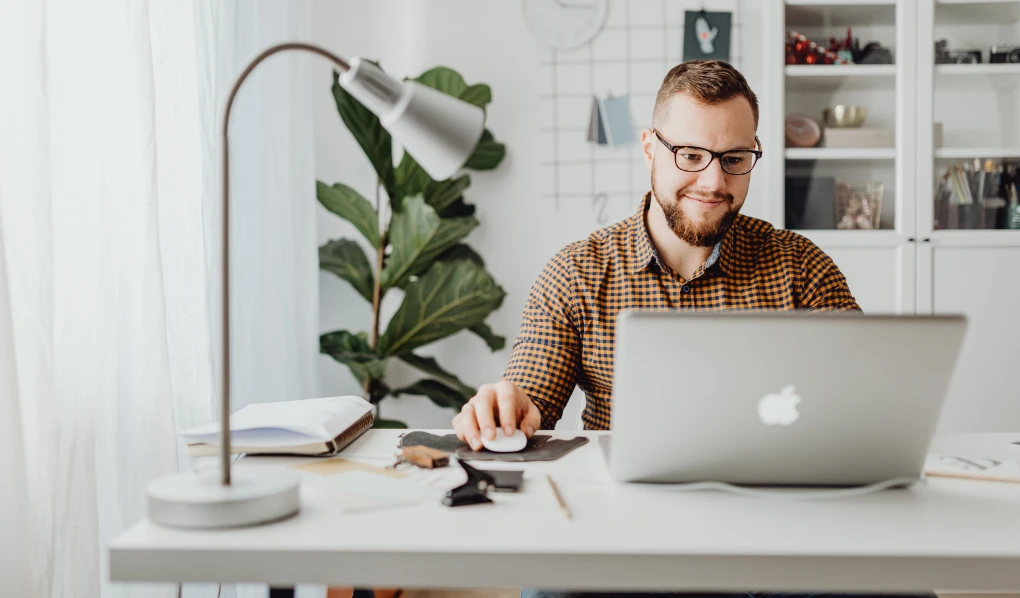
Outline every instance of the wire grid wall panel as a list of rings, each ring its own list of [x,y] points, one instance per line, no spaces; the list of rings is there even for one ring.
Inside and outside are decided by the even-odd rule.
[[[568,209],[577,214],[589,214],[595,226],[601,227],[629,216],[650,187],[650,175],[641,155],[639,136],[641,130],[650,126],[655,96],[665,74],[682,60],[685,10],[731,11],[730,63],[741,69],[739,0],[611,0],[605,26],[589,44],[570,50],[548,50],[540,65],[541,132],[542,138],[543,195],[557,210]],[[628,94],[635,140],[619,146],[600,146],[587,141],[593,97],[621,96]]]

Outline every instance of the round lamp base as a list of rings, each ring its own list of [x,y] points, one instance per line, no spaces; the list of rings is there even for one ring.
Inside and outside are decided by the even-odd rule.
[[[207,529],[256,525],[276,521],[296,514],[300,509],[299,478],[286,472],[267,470],[254,473],[232,472],[231,486],[222,486],[218,476],[197,475],[192,470],[152,481],[147,488],[149,517],[153,522],[170,527]]]

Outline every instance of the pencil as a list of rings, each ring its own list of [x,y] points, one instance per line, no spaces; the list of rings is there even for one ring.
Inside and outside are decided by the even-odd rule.
[[[560,508],[568,520],[572,517],[570,509],[564,500],[551,476],[546,475],[546,477]]]

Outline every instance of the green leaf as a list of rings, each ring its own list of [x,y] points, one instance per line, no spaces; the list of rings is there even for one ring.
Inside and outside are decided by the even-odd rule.
[[[483,323],[475,325],[470,327],[470,330],[484,340],[492,352],[498,351],[504,348],[506,342],[506,338],[495,334],[488,325],[483,322]]]
[[[339,239],[327,243],[319,248],[319,261],[320,269],[331,272],[350,283],[362,297],[371,303],[373,301],[374,283],[372,268],[363,250],[356,242],[346,239]]]
[[[420,395],[427,396],[434,403],[440,407],[459,410],[462,406],[470,400],[471,395],[465,395],[435,380],[427,379],[423,379],[409,386],[392,391],[395,396],[399,396],[404,394],[413,395]]]
[[[499,307],[503,300],[505,293],[484,269],[467,259],[455,262],[435,262],[423,277],[408,284],[400,307],[390,321],[385,332],[380,339],[378,349],[379,355],[397,355],[407,353],[416,348],[483,322],[489,313]]]
[[[370,202],[353,189],[341,183],[335,184],[331,187],[317,180],[316,186],[318,200],[326,209],[350,222],[375,248],[379,247],[380,239],[378,215]]]
[[[402,211],[404,198],[409,197],[423,193],[427,186],[436,183],[406,151],[396,170],[396,192],[392,196],[391,205],[394,213]]]
[[[460,260],[469,260],[484,268],[484,261],[482,257],[469,246],[462,243],[455,245],[437,257],[437,261],[441,261],[452,262]]]
[[[389,196],[394,196],[396,189],[392,159],[392,140],[390,134],[383,128],[378,117],[340,86],[338,80],[339,74],[334,70],[333,77],[332,91],[338,111],[343,121],[371,163]],[[379,63],[371,62],[377,67]]]
[[[470,185],[470,178],[467,174],[456,178],[437,182],[432,180],[427,184],[422,192],[426,202],[436,210],[441,216],[445,209],[461,197],[463,193]]]
[[[344,330],[323,334],[320,338],[320,352],[329,355],[339,362],[343,363],[348,366],[352,373],[359,382],[364,384],[367,379],[382,379],[385,373],[386,359],[378,356],[372,352],[367,341],[363,335],[356,335]]]
[[[436,213],[420,196],[405,199],[403,211],[393,213],[389,229],[392,251],[381,274],[381,283],[384,289],[402,285],[410,276],[419,274],[427,269],[437,256],[456,244],[478,225],[478,221],[473,217],[442,219]]]
[[[415,79],[417,82],[445,93],[454,97],[460,97],[463,92],[468,88],[462,76],[455,71],[447,67],[440,66],[430,69]]]
[[[503,159],[505,155],[506,151],[505,145],[495,141],[493,136],[490,131],[486,128],[474,152],[465,165],[465,168],[476,170],[490,170],[496,168]]]
[[[472,204],[466,204],[462,196],[450,204],[443,210],[438,213],[441,218],[456,218],[472,216],[476,213],[476,206]]]
[[[406,423],[396,420],[392,420],[377,418],[375,418],[373,427],[379,429],[405,429],[408,427]]]
[[[480,107],[483,108],[492,101],[492,95],[491,88],[485,84],[476,84],[465,88],[458,97],[463,100]]]
[[[462,395],[466,395],[469,399],[476,393],[476,389],[466,385],[453,374],[443,369],[434,358],[418,356],[412,353],[406,353],[397,357],[412,366],[424,372],[433,376],[451,388],[457,391]]]

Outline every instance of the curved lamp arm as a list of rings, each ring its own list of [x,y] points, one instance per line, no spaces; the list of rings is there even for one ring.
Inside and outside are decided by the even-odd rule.
[[[351,68],[347,61],[319,47],[303,43],[292,42],[279,44],[268,48],[253,59],[240,74],[229,94],[226,105],[222,133],[223,151],[222,174],[222,207],[223,211],[222,242],[222,322],[223,348],[221,378],[222,390],[221,407],[220,448],[221,484],[230,486],[230,428],[229,424],[230,410],[230,329],[229,236],[230,227],[229,192],[229,131],[230,117],[235,97],[243,84],[254,69],[269,56],[286,50],[300,50],[310,52],[325,57],[346,73]]]

